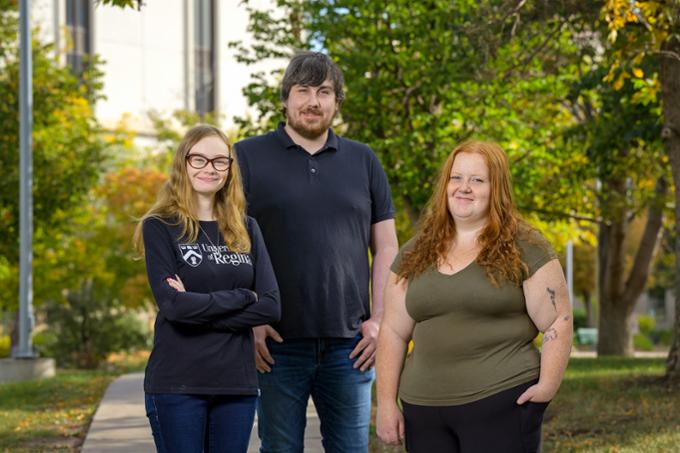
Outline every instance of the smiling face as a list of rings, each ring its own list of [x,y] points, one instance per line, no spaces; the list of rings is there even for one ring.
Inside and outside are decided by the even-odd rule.
[[[295,132],[308,139],[316,139],[325,133],[329,129],[338,109],[338,105],[332,81],[327,78],[320,86],[293,85],[287,99],[284,103],[286,109],[287,123]]]
[[[213,196],[223,187],[227,179],[230,169],[219,171],[215,169],[212,163],[208,163],[202,169],[193,168],[187,161],[186,166],[187,175],[194,191],[198,194],[204,195]],[[228,159],[231,157],[229,148],[225,142],[218,136],[209,136],[202,139],[192,146],[187,155],[188,156],[199,154],[208,159],[223,158]]]
[[[485,222],[488,217],[491,191],[488,167],[483,156],[476,153],[463,152],[456,156],[451,169],[447,190],[448,207],[451,215],[456,222],[464,222],[468,223]]]

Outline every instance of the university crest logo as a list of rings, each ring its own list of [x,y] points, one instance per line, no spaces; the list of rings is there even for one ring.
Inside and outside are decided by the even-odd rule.
[[[201,264],[203,258],[199,246],[196,244],[179,244],[179,248],[183,258],[186,263],[193,267],[196,267]]]

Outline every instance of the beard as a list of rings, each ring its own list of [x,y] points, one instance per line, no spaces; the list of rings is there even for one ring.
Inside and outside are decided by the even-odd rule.
[[[319,121],[317,122],[309,123],[299,118],[295,118],[291,115],[287,115],[287,123],[293,130],[306,139],[314,140],[325,134],[330,127],[334,118],[337,113],[337,109],[336,108],[332,115],[327,119],[325,119],[319,110],[308,110],[305,112],[314,112],[319,114]]]

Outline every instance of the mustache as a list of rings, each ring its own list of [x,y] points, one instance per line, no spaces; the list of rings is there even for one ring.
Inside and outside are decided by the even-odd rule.
[[[322,114],[321,110],[317,108],[308,108],[300,112],[303,113],[310,113],[320,115]]]

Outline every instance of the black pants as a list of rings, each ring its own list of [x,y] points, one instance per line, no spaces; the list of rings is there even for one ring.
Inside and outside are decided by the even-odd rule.
[[[471,403],[454,406],[423,406],[410,404],[402,401],[405,424],[406,450],[411,453],[540,453],[541,435],[541,426],[544,412],[549,403],[538,403],[528,402],[520,406],[516,404],[517,397],[537,381],[533,381],[512,388]]]

